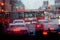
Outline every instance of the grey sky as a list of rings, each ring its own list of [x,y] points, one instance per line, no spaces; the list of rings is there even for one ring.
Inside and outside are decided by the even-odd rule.
[[[47,1],[45,0],[21,0],[25,6],[26,9],[36,9],[40,7],[41,5],[42,7],[43,1]],[[54,5],[52,4],[54,4],[54,0],[48,0],[50,4]]]

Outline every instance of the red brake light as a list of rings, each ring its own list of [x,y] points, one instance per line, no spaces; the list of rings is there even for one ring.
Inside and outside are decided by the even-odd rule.
[[[41,28],[41,24],[37,24],[38,29],[40,26]]]
[[[47,35],[48,33],[45,31],[43,31],[43,35]]]
[[[26,22],[32,22],[29,20],[23,20]]]
[[[13,32],[20,32],[20,30],[16,29],[14,29]]]
[[[60,32],[57,33],[60,34]]]
[[[1,5],[2,6],[6,5],[2,2]]]
[[[54,30],[53,26],[52,28],[51,26],[50,30]]]

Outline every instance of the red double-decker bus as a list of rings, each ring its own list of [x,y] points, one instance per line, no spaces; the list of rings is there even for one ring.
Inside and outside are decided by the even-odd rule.
[[[40,20],[44,19],[44,11],[42,10],[18,10],[14,12],[10,12],[10,18],[11,20],[20,19],[24,19],[24,21],[36,20],[40,19]]]

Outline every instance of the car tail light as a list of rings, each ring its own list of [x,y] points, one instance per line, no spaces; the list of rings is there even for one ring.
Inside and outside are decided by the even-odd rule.
[[[14,29],[13,32],[20,32],[22,30]]]
[[[43,31],[43,35],[47,35],[48,33],[49,32]]]
[[[37,28],[41,27],[41,24],[37,24]]]
[[[52,27],[48,28],[52,31],[55,29]]]
[[[57,33],[60,34],[60,32]]]
[[[5,19],[5,22],[9,23],[10,21],[10,19]]]

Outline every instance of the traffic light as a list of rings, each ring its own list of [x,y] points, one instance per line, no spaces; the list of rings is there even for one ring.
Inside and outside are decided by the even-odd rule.
[[[2,9],[0,9],[0,12],[4,12],[4,10]]]
[[[5,7],[5,3],[3,2],[1,2],[0,5],[0,12],[4,12],[5,8],[3,7]]]
[[[6,3],[2,2],[1,1],[0,6],[4,6],[5,4]]]

